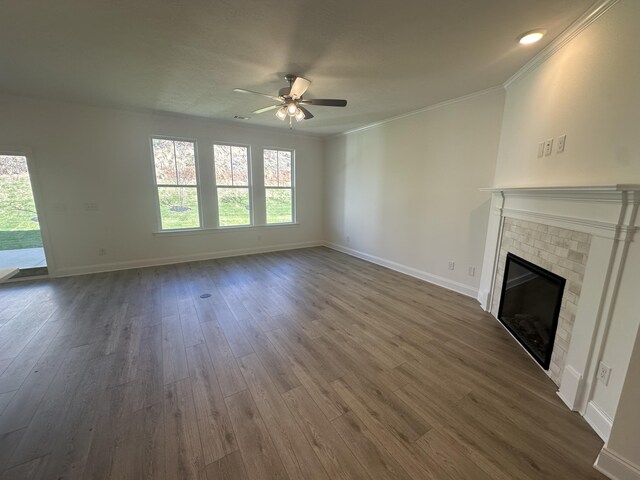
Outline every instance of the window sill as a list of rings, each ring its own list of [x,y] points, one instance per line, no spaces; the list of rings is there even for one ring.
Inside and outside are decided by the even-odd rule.
[[[152,232],[153,236],[161,237],[170,236],[185,236],[209,234],[228,233],[244,231],[249,231],[276,228],[296,227],[300,225],[299,221],[292,223],[284,223],[276,224],[258,225],[236,226],[188,229],[164,230]]]

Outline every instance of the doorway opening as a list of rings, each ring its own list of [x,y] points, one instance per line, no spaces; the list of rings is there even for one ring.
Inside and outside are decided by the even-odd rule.
[[[22,155],[0,155],[0,269],[20,269],[16,276],[47,275],[47,265],[38,215],[36,208],[26,156]]]

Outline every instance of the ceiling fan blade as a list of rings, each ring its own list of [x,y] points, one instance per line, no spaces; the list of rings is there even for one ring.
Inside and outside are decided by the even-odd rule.
[[[296,77],[296,78],[291,87],[290,96],[295,99],[301,98],[308,88],[311,83],[310,81],[302,77]]]
[[[304,107],[300,105],[298,105],[298,107],[304,114],[304,118],[305,120],[313,118],[314,116],[311,112]]]
[[[233,91],[239,93],[252,94],[261,96],[272,99],[276,101],[281,101],[282,99],[278,97],[262,93],[244,89],[236,88],[235,87]]]
[[[272,105],[274,106],[270,106],[259,109],[252,112],[252,113],[257,114],[263,113],[280,107],[282,105]]]
[[[324,106],[343,107],[347,106],[347,100],[337,99],[303,99],[300,103],[312,105]]]

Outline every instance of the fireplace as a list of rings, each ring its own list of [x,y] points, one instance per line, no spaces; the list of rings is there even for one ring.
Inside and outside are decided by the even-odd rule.
[[[637,327],[637,311],[633,294],[633,277],[623,281],[628,272],[635,272],[637,246],[631,248],[640,230],[640,185],[600,185],[568,187],[498,187],[485,190],[492,192],[492,214],[489,219],[484,261],[478,297],[484,309],[497,317],[507,313],[501,297],[507,288],[503,286],[508,252],[566,279],[549,368],[546,373],[559,387],[558,395],[570,409],[580,412],[603,440],[607,440],[634,342],[626,333]],[[598,372],[601,362],[617,363],[617,376],[611,376],[608,386],[598,380]]]
[[[498,314],[498,318],[517,340],[544,369],[548,370],[551,360],[565,284],[565,279],[510,252],[506,255],[506,261]]]

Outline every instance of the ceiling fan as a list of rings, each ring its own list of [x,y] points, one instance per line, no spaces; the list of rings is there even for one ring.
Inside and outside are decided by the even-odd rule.
[[[253,111],[254,115],[277,109],[276,113],[276,117],[282,120],[289,118],[290,127],[293,117],[298,121],[314,118],[314,116],[304,105],[343,107],[347,105],[347,100],[335,99],[304,99],[303,96],[311,83],[309,80],[299,76],[288,74],[283,77],[289,82],[289,86],[280,89],[277,96],[270,95],[245,89],[235,88],[235,92],[252,94],[266,97],[279,103]]]

